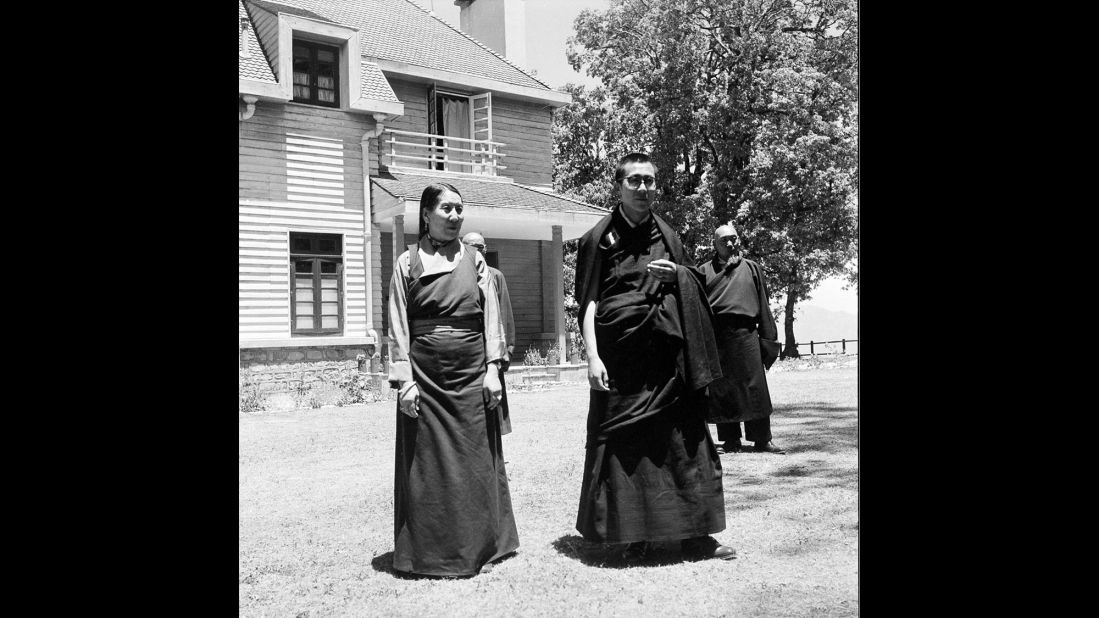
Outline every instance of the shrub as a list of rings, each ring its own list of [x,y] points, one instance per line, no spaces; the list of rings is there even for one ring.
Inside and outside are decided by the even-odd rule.
[[[251,373],[247,370],[240,370],[238,382],[239,387],[238,404],[239,411],[245,413],[253,413],[265,410],[267,405],[267,397],[259,388],[258,384],[253,381]]]
[[[560,347],[559,342],[555,341],[552,345],[548,346],[546,354],[546,365],[556,365],[561,364],[562,360],[561,348]]]
[[[547,363],[547,359],[541,352],[538,346],[534,345],[529,345],[524,358],[524,364],[527,366],[545,366]]]

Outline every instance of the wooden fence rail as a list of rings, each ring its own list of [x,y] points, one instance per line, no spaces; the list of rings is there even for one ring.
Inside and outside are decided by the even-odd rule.
[[[809,347],[809,355],[847,354],[847,343],[857,343],[858,339],[843,339],[839,340],[817,342],[812,340],[807,343],[795,343],[795,347],[799,348],[808,345]],[[835,344],[833,343],[841,343],[841,352],[815,352],[815,345]],[[857,355],[857,351],[851,353]],[[785,344],[783,344],[783,348],[785,348]]]

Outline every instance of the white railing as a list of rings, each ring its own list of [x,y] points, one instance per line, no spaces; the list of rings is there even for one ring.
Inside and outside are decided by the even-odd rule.
[[[500,163],[500,158],[507,156],[498,150],[506,144],[487,140],[479,140],[390,129],[385,129],[382,134],[381,154],[390,169],[429,170],[435,170],[482,176],[497,176],[499,171],[507,168]]]

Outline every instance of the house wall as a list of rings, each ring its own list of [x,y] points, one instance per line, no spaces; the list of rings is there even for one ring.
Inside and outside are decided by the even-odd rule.
[[[500,174],[511,178],[517,183],[529,185],[552,185],[552,108],[547,105],[509,99],[504,95],[492,93],[492,116],[493,140],[507,144],[500,151],[507,155],[501,162],[508,168]],[[398,98],[405,105],[405,115],[390,122],[385,126],[393,129],[425,133],[429,131],[427,110],[430,85],[405,81],[386,75]],[[468,94],[476,94],[480,91],[469,91]]]
[[[243,340],[290,338],[289,231],[306,231],[342,234],[344,241],[344,337],[367,337],[367,283],[378,281],[382,271],[378,251],[380,232],[373,229],[373,269],[367,278],[364,255],[364,203],[361,140],[364,133],[374,128],[373,118],[364,115],[295,104],[261,102],[257,102],[254,116],[239,124],[239,200],[262,200],[263,204],[239,204],[239,338]],[[372,310],[375,325],[381,322],[380,306],[376,298]],[[372,150],[372,170],[377,170],[376,155]]]

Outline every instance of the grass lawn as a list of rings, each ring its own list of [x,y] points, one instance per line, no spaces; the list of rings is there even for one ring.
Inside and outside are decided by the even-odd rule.
[[[395,402],[239,416],[239,612],[241,616],[858,616],[858,533],[857,366],[800,371],[771,371],[768,377],[776,412],[771,421],[775,442],[789,450],[787,455],[744,453],[722,455],[727,529],[713,536],[738,550],[737,560],[684,562],[672,543],[641,566],[625,566],[605,547],[584,542],[574,528],[580,485],[588,391],[586,384],[509,394],[514,432],[502,439],[521,547],[516,555],[498,564],[493,573],[462,580],[405,579],[391,573]]]

